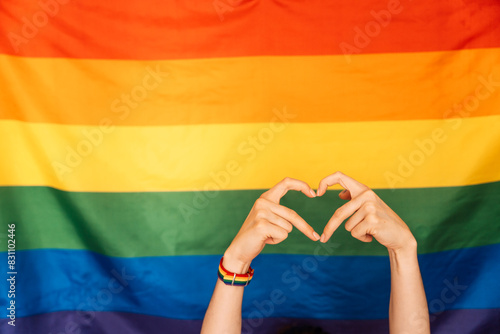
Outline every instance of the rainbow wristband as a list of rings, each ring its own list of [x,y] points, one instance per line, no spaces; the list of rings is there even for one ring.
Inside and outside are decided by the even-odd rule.
[[[253,278],[254,271],[250,266],[247,274],[237,274],[226,270],[223,265],[223,256],[220,261],[218,273],[218,278],[222,281],[227,285],[236,286],[247,286]]]

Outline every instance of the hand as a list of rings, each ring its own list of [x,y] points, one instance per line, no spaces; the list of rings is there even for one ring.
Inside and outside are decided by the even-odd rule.
[[[310,198],[316,197],[316,194],[307,183],[291,178],[286,178],[275,186],[260,196],[255,203],[249,214],[238,233],[224,254],[224,266],[230,271],[237,273],[246,273],[251,262],[262,250],[266,244],[277,244],[285,240],[294,226],[312,240],[317,241],[320,237],[309,224],[304,221],[296,212],[279,204],[281,198],[290,190],[295,190],[300,191]]]
[[[350,231],[352,236],[364,242],[371,242],[374,237],[380,243],[392,251],[398,251],[416,246],[416,241],[408,227],[401,218],[374,193],[370,188],[363,184],[340,172],[337,172],[324,178],[320,183],[317,192],[317,196],[322,196],[328,187],[339,183],[345,190],[339,194],[339,198],[350,201],[337,209],[325,227],[320,240],[323,242],[327,242],[335,231],[345,219],[352,215],[345,225],[346,230]]]

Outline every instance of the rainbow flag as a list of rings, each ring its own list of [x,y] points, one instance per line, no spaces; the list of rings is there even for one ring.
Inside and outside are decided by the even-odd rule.
[[[321,178],[339,170],[372,187],[380,197],[404,219],[419,242],[419,258],[431,315],[433,333],[499,333],[500,321],[500,3],[495,0],[433,1],[429,0],[297,1],[217,0],[193,1],[1,0],[0,5],[0,272],[0,333],[110,333],[198,333],[217,278],[218,262],[259,195],[287,176],[304,180],[315,188]],[[267,246],[252,264],[256,274],[245,292],[243,307],[243,333],[275,333],[287,325],[314,325],[332,333],[387,333],[390,278],[387,250],[376,242],[362,244],[341,227],[327,244],[313,243],[296,230],[280,245]],[[281,202],[297,212],[319,232],[342,202],[335,188],[320,198],[309,199],[298,193],[287,194]]]

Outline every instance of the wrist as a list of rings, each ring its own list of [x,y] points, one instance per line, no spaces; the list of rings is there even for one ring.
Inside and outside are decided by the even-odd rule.
[[[404,263],[411,262],[411,260],[416,259],[417,259],[417,243],[415,239],[411,238],[409,241],[404,244],[404,246],[397,248],[388,249],[390,259],[395,260],[399,263]]]
[[[227,270],[233,272],[237,274],[246,274],[249,270],[251,262],[243,261],[238,258],[232,250],[228,248],[224,254],[223,265]]]

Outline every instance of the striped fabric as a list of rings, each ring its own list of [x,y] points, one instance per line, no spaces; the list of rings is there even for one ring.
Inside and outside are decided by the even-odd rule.
[[[0,7],[0,240],[2,256],[0,263],[0,333],[46,334],[77,333],[135,334],[158,333],[198,333],[217,278],[218,262],[259,195],[286,176],[302,179],[315,188],[321,178],[339,170],[368,185],[404,219],[418,240],[420,264],[429,305],[433,333],[500,333],[500,3],[496,0],[435,1],[387,0],[340,1],[228,0],[193,1],[1,0]],[[243,305],[243,333],[275,333],[289,325],[315,325],[331,333],[388,333],[388,308],[390,288],[389,262],[386,249],[376,242],[362,244],[341,227],[327,244],[314,243],[295,230],[279,245],[267,246],[252,264],[256,274],[246,289]],[[319,232],[342,202],[334,188],[321,198],[308,199],[298,193],[288,193],[281,202],[297,212]],[[7,242],[8,224],[16,223],[16,327],[8,324]]]

